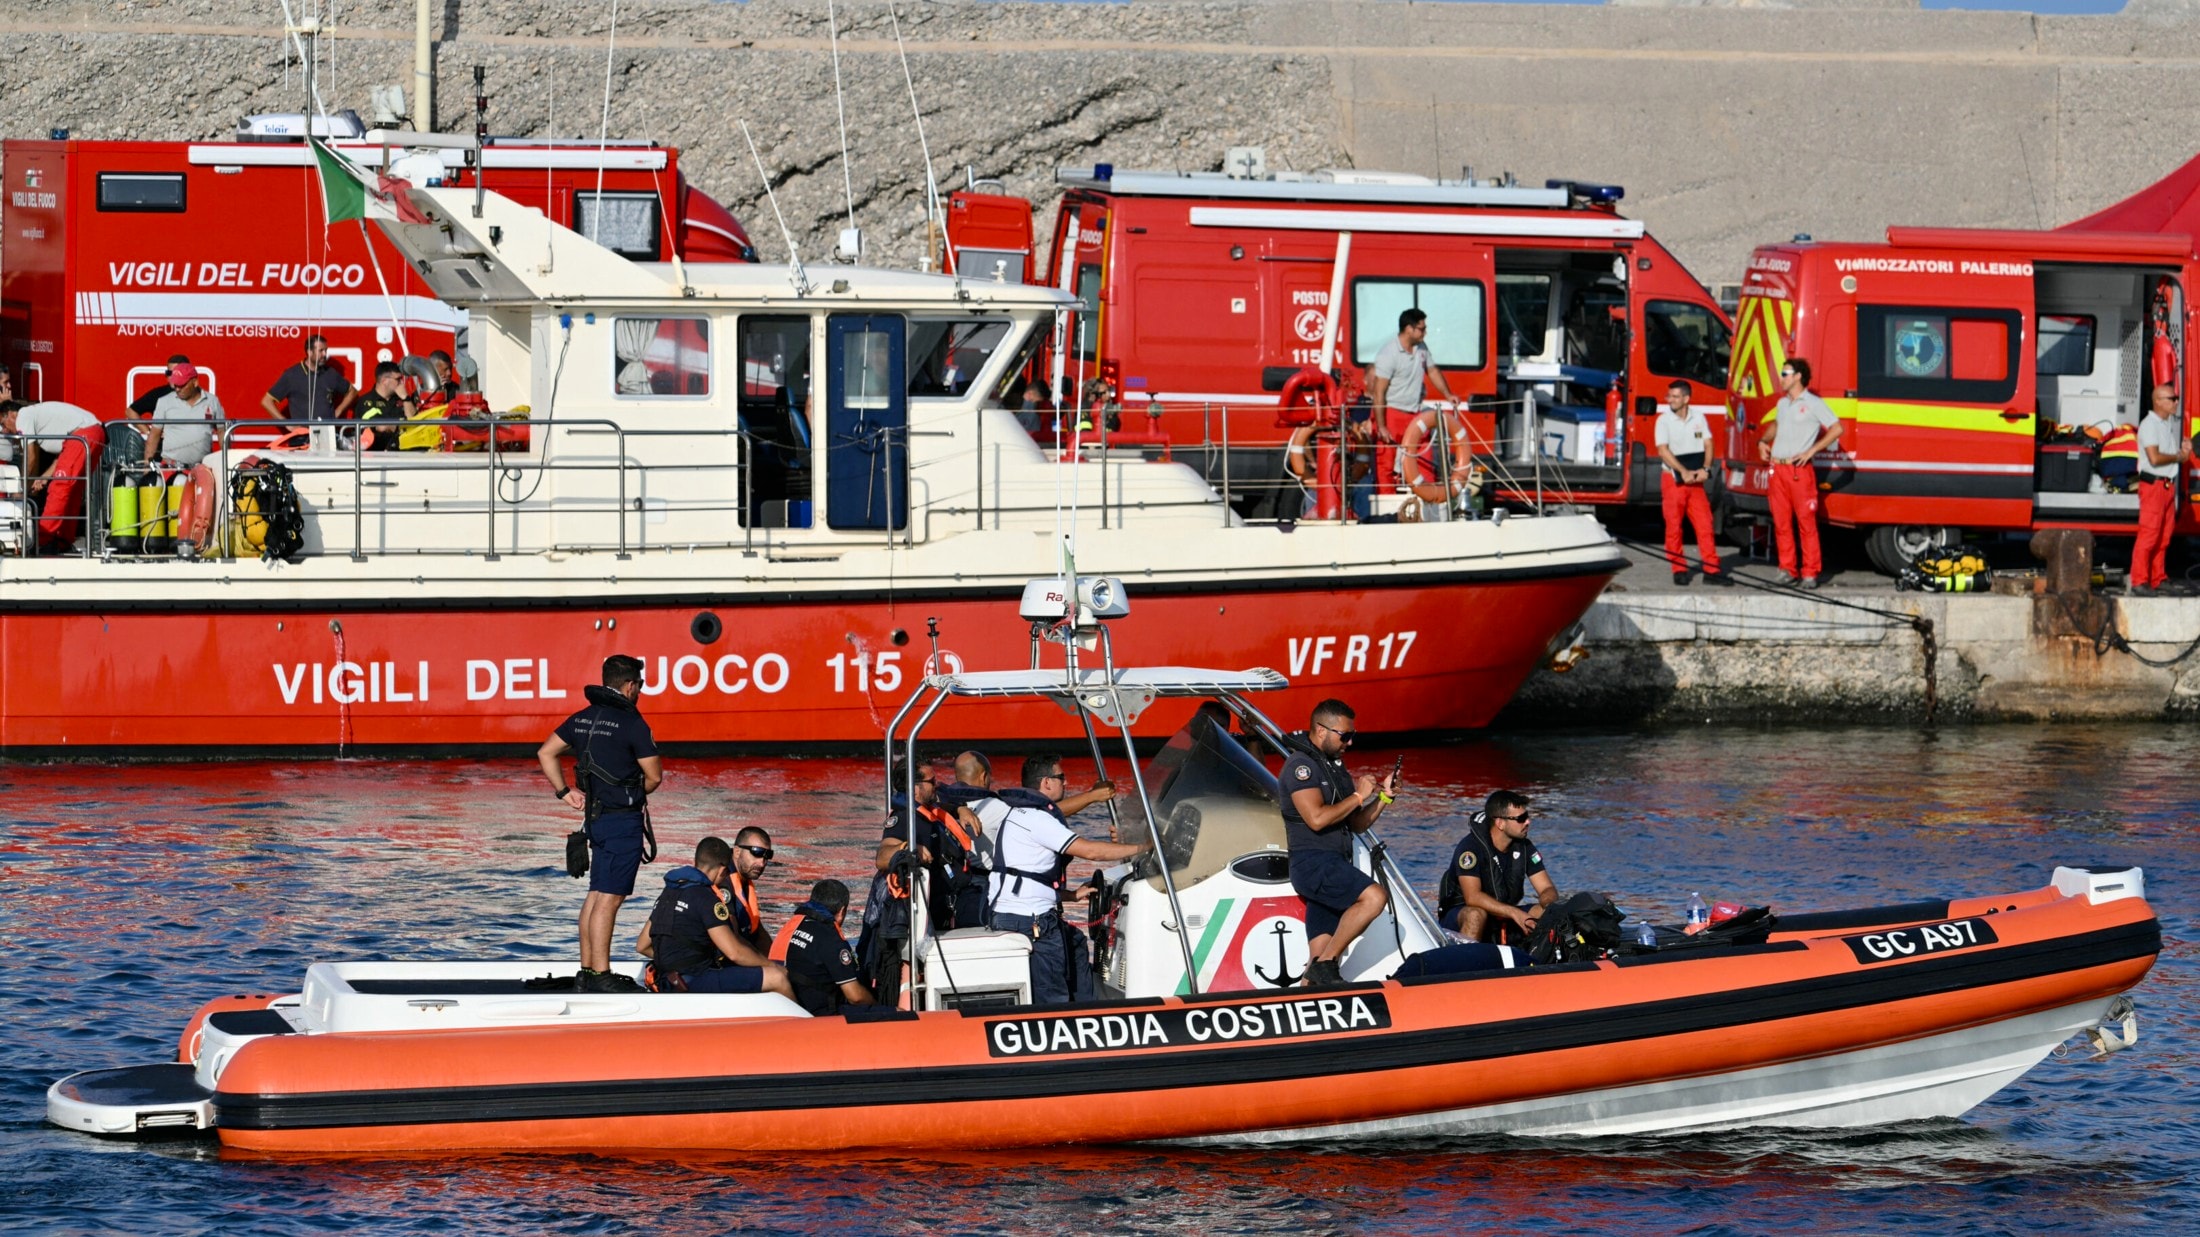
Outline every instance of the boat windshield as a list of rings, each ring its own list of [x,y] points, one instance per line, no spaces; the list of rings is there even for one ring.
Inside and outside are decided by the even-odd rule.
[[[1196,803],[1218,800],[1250,800],[1272,806],[1278,802],[1277,778],[1230,731],[1228,709],[1213,701],[1205,703],[1150,762],[1146,774],[1159,824],[1160,849],[1173,871],[1187,866],[1196,848],[1204,815]]]

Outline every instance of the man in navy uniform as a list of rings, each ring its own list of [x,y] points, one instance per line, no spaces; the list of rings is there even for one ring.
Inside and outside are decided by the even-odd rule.
[[[610,971],[610,952],[619,908],[632,892],[640,865],[655,854],[646,814],[647,796],[661,785],[664,770],[649,727],[637,708],[643,663],[632,656],[612,655],[603,664],[602,685],[586,687],[587,706],[564,721],[538,750],[538,761],[557,798],[583,813],[590,849],[590,886],[579,917],[581,966],[576,982],[581,991],[627,991],[636,988],[632,980]],[[561,760],[569,751],[576,755],[576,776],[568,783]]]
[[[839,1013],[843,1006],[865,1006],[875,1003],[871,992],[862,981],[854,952],[839,927],[848,905],[849,891],[841,881],[827,879],[815,883],[809,897],[781,929],[770,952],[770,960],[784,966],[796,999],[810,1013],[821,1016]]]
[[[707,837],[697,844],[693,865],[675,869],[666,876],[665,887],[636,942],[637,951],[649,959],[657,992],[774,993],[793,997],[794,991],[785,968],[767,958],[734,924],[739,911],[726,896],[727,882],[734,870],[734,850],[717,837]]]
[[[1309,987],[1341,983],[1340,962],[1345,951],[1388,905],[1379,883],[1353,865],[1352,834],[1370,828],[1393,797],[1389,777],[1379,785],[1372,776],[1348,774],[1341,758],[1356,738],[1355,712],[1341,700],[1327,699],[1314,707],[1305,739],[1296,739],[1279,776],[1292,886],[1306,904],[1306,927],[1310,960],[1305,982]]]
[[[1526,837],[1532,819],[1527,796],[1508,790],[1498,790],[1487,797],[1484,810],[1473,815],[1466,833],[1456,845],[1439,884],[1439,923],[1470,941],[1522,945],[1539,920],[1543,910],[1559,899],[1559,893],[1543,862],[1537,846]],[[1537,901],[1531,910],[1520,905],[1531,886]]]

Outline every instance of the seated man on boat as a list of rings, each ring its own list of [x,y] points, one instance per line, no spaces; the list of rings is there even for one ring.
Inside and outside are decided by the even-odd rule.
[[[1528,796],[1503,788],[1488,796],[1483,810],[1474,814],[1440,878],[1438,897],[1439,923],[1469,941],[1519,945],[1525,942],[1546,908],[1559,901],[1560,893],[1547,872],[1538,848],[1527,836],[1532,818]],[[1533,909],[1520,906],[1530,887],[1537,897]]]
[[[849,891],[843,882],[829,879],[814,883],[809,899],[799,906],[775,938],[768,959],[784,968],[798,1002],[813,1015],[823,1016],[838,1013],[845,1006],[866,1006],[875,1003],[870,990],[861,980],[854,952],[843,937],[840,925],[848,905]]]
[[[768,992],[795,997],[786,969],[757,948],[752,927],[754,901],[739,906],[728,895],[735,887],[734,849],[721,839],[707,836],[696,847],[693,864],[672,870],[665,878],[665,888],[636,942],[637,951],[652,961],[645,970],[645,985],[658,992],[751,993]]]
[[[1305,984],[1314,987],[1341,983],[1340,962],[1349,945],[1386,909],[1387,897],[1378,883],[1354,864],[1352,834],[1370,828],[1393,797],[1391,777],[1378,784],[1372,776],[1349,774],[1341,757],[1357,736],[1355,714],[1345,702],[1329,698],[1316,705],[1304,736],[1292,736],[1293,749],[1284,761],[1279,778],[1291,884],[1305,903],[1309,958]]]
[[[1045,1005],[1092,999],[1094,991],[1088,940],[1083,932],[1066,922],[1061,912],[1064,879],[1071,858],[1111,863],[1136,857],[1150,850],[1150,843],[1106,842],[1077,835],[1061,813],[1066,785],[1059,756],[1041,754],[1026,758],[1021,775],[1023,794],[1010,803],[1011,791],[980,802],[974,810],[993,840],[994,869],[989,881],[990,925],[993,930],[1028,935],[1034,943],[1029,961],[1033,1004]],[[1028,804],[1032,796],[1043,799],[1043,807]]]

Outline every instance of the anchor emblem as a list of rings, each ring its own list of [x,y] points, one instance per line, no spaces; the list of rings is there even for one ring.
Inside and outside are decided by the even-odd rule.
[[[1271,931],[1277,940],[1278,975],[1272,976],[1257,963],[1252,969],[1255,975],[1263,982],[1278,988],[1287,988],[1298,984],[1304,976],[1303,972],[1297,975],[1291,974],[1285,945],[1289,934],[1289,922],[1278,920]]]

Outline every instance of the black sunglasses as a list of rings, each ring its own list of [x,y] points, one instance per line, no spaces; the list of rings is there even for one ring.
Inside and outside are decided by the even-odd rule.
[[[1516,816],[1502,816],[1498,818],[1500,821],[1526,823],[1531,822],[1533,818],[1531,813],[1524,812]]]
[[[1356,731],[1345,731],[1326,724],[1319,724],[1325,729],[1329,730],[1347,744],[1353,744],[1356,740]]]
[[[769,861],[773,859],[775,852],[773,848],[745,844],[741,844],[737,848],[765,861]]]

